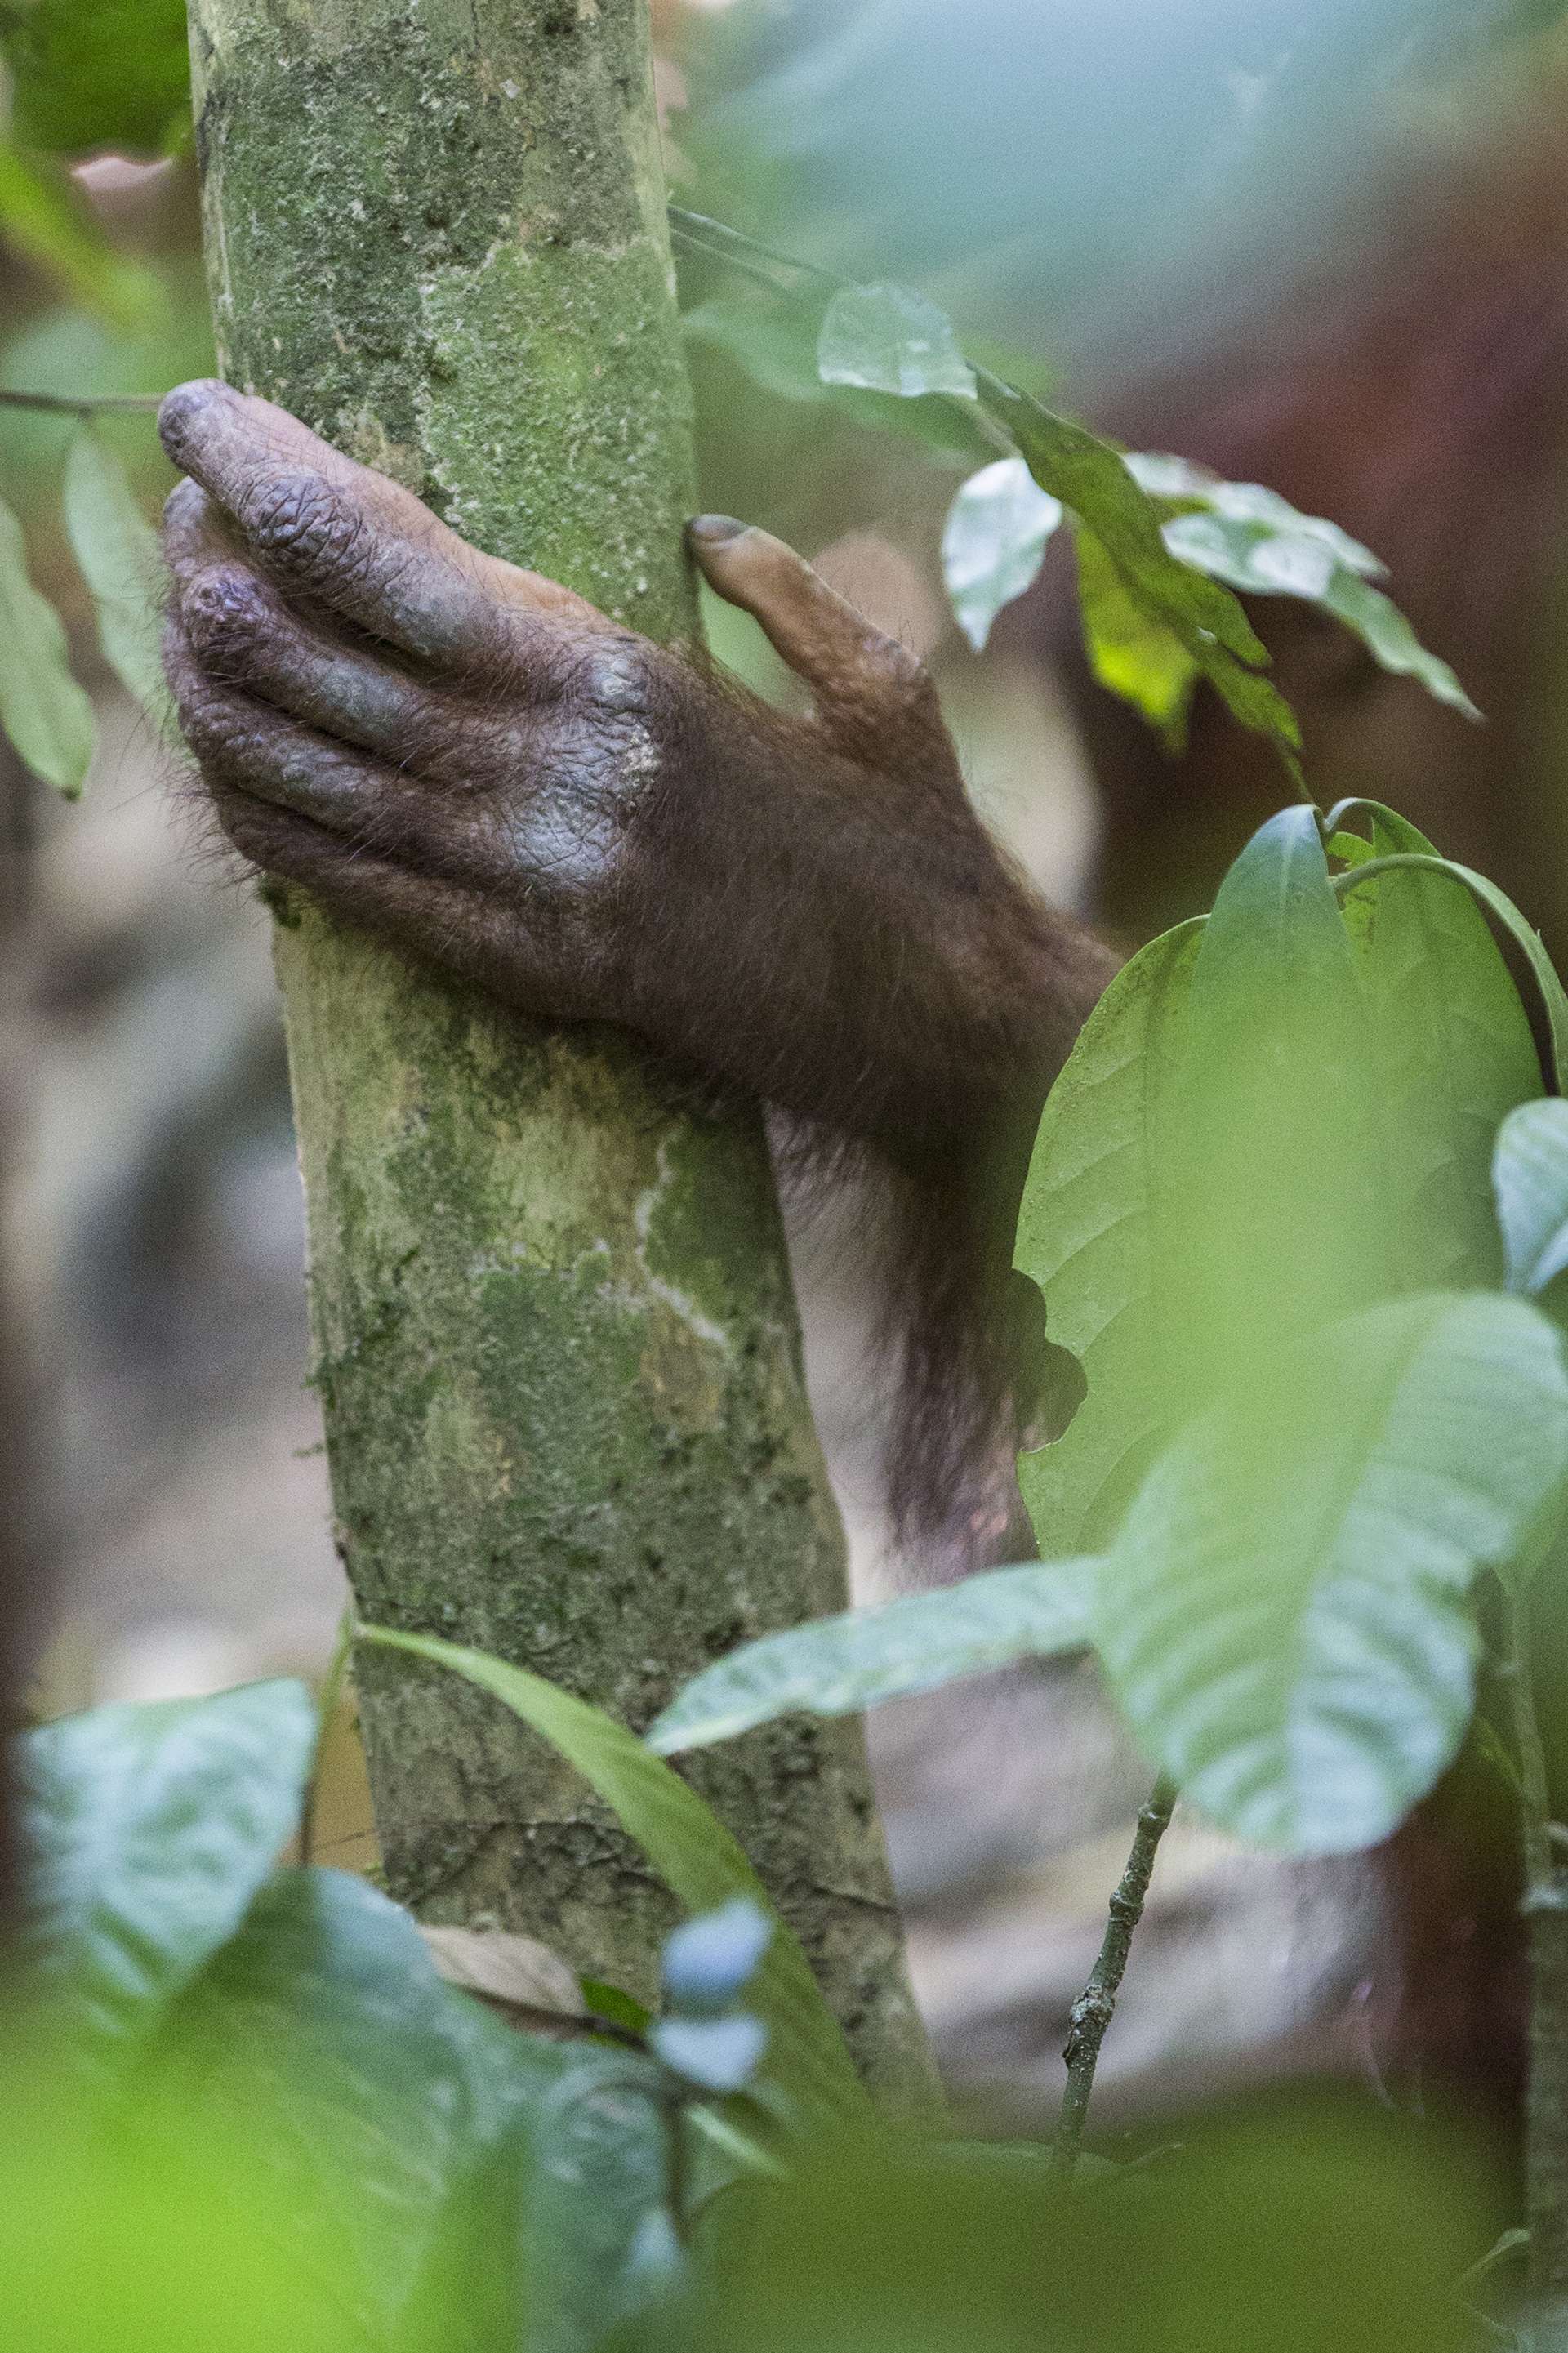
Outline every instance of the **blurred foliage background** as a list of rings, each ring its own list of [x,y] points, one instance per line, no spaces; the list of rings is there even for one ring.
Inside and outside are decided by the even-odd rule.
[[[1568,351],[1563,58],[1552,7],[1439,0],[1118,0],[1047,9],[1018,0],[657,0],[655,21],[671,187],[677,201],[853,277],[913,282],[954,315],[970,349],[1138,448],[1177,449],[1338,520],[1391,563],[1394,595],[1489,714],[1479,730],[1381,672],[1310,612],[1258,614],[1304,723],[1317,797],[1373,792],[1500,881],[1568,948],[1559,562]],[[24,517],[34,578],[66,615],[101,734],[86,798],[63,809],[0,747],[1,1151],[9,1173],[3,1373],[17,1399],[13,1547],[40,1711],[200,1690],[276,1670],[320,1672],[342,1599],[306,1359],[301,1221],[265,916],[180,815],[177,759],[104,670],[58,519],[69,418],[0,406],[0,491]],[[1088,682],[1063,552],[976,655],[951,622],[937,565],[942,517],[970,458],[868,430],[725,318],[732,290],[698,262],[685,268],[707,504],[768,523],[933,663],[977,798],[1047,892],[1137,940],[1194,908],[1281,792],[1273,765],[1205,702],[1179,761]],[[880,1772],[922,1995],[953,2077],[1033,2117],[1056,2094],[1065,2009],[1083,1978],[1142,1783],[1082,1671],[889,1709],[876,1725]],[[186,96],[183,0],[6,0],[0,16],[9,88],[0,161],[0,390],[149,395],[211,366]],[[1374,2066],[1375,2027],[1354,2000],[1381,1922],[1193,1827],[1171,1838],[1102,2081],[1125,2102],[1295,2066]],[[889,1577],[865,1395],[868,1313],[848,1215],[794,1237],[814,1396],[868,1595]],[[324,1861],[369,1858],[365,1794],[345,1735],[319,1829]],[[105,421],[150,515],[171,480],[147,417]],[[717,649],[765,689],[777,688],[749,625],[728,619]]]

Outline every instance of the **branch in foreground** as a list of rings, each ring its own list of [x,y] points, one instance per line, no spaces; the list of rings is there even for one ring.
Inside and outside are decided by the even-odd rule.
[[[1068,2038],[1064,2050],[1068,2073],[1053,2153],[1053,2171],[1070,2178],[1079,2154],[1100,2052],[1113,2014],[1134,1931],[1142,1911],[1160,1841],[1170,1821],[1177,1794],[1173,1782],[1162,1775],[1139,1814],[1133,1842],[1121,1882],[1110,1898],[1107,1926],[1100,1950],[1085,1987],[1070,2010]]]

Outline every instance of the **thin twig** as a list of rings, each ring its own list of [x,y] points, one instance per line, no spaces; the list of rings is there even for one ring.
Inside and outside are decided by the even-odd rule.
[[[162,396],[76,396],[52,393],[0,388],[0,406],[47,413],[85,417],[96,414],[156,414],[162,404]]]
[[[1135,1929],[1142,1911],[1160,1841],[1170,1821],[1177,1794],[1174,1783],[1162,1775],[1139,1814],[1133,1842],[1122,1877],[1110,1902],[1108,1922],[1098,1958],[1069,2015],[1069,2033],[1064,2051],[1068,2074],[1053,2154],[1053,2171],[1070,2178],[1079,2155],[1100,2052],[1114,2012]]]

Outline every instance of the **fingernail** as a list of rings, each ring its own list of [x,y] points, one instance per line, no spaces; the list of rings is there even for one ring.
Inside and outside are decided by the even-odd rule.
[[[695,516],[688,525],[689,535],[694,539],[714,543],[725,543],[742,535],[749,527],[746,523],[728,515],[710,513]]]

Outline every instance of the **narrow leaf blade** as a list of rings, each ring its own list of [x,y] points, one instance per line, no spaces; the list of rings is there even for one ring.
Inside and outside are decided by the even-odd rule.
[[[838,1716],[1014,1662],[1083,1646],[1089,1636],[1093,1565],[1089,1560],[1058,1561],[984,1572],[937,1591],[911,1596],[761,1638],[715,1663],[686,1685],[648,1732],[647,1745],[662,1756],[712,1744],[792,1712]]]
[[[764,1887],[732,1836],[689,1786],[640,1739],[596,1708],[523,1669],[432,1637],[365,1627],[359,1637],[442,1665],[491,1694],[552,1746],[584,1777],[690,1912],[712,1911],[735,1895],[746,1895],[775,1917]],[[748,2001],[771,2029],[767,2073],[808,2117],[843,2119],[865,2113],[865,2097],[843,2039],[793,1932],[781,1920],[750,1990]]]

